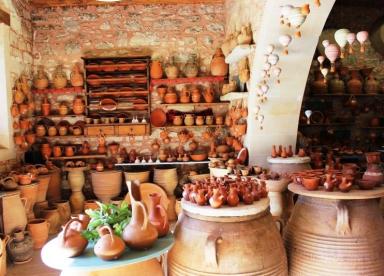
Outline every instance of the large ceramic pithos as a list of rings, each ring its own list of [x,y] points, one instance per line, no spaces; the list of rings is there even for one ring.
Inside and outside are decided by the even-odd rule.
[[[109,203],[112,198],[116,197],[120,194],[121,190],[122,182],[122,175],[121,171],[113,170],[99,172],[93,171],[91,172],[92,186],[94,194],[104,203]]]
[[[26,207],[26,211],[28,219],[32,219],[35,218],[33,210],[35,204],[37,199],[38,188],[38,184],[34,183],[26,185],[19,185],[19,188],[21,197],[26,199],[27,200]]]
[[[68,168],[67,167],[69,184],[72,192],[70,198],[70,204],[72,212],[76,214],[81,213],[84,209],[84,202],[85,198],[82,192],[83,187],[85,183],[84,169],[85,170],[89,169],[86,167],[79,167],[77,168]]]
[[[246,276],[257,275],[269,276],[276,275],[288,275],[287,261],[283,243],[280,234],[268,209],[269,199],[263,199],[252,205],[238,205],[241,207],[226,207],[218,209],[213,209],[208,206],[203,207],[183,202],[183,212],[179,217],[179,221],[175,230],[175,243],[168,255],[168,275],[202,275],[206,276],[221,275],[242,275]]]
[[[46,200],[47,190],[48,192],[48,187],[50,182],[51,176],[52,175],[49,174],[45,175],[40,175],[37,177],[38,183],[38,190],[36,202],[42,202]]]
[[[33,241],[29,234],[29,232],[22,230],[19,229],[14,231],[8,243],[7,244],[7,251],[9,255],[10,258],[14,264],[21,264],[26,263],[32,260],[33,250]]]
[[[23,230],[27,224],[26,207],[27,202],[26,199],[20,199],[20,191],[14,191],[10,192],[0,192],[0,232],[7,234],[11,234],[14,230],[18,228]]]
[[[384,250],[384,221],[380,211],[377,199],[345,200],[314,198],[306,196],[299,196],[285,232],[284,237],[289,261],[290,275],[315,275],[319,276],[334,275],[383,275],[384,265],[382,258]]]
[[[9,236],[7,235],[0,235],[0,276],[4,276],[6,275],[7,265],[7,259],[6,244],[7,244],[9,240]]]

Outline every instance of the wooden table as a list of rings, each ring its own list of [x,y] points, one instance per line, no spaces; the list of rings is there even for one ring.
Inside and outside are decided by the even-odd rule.
[[[290,191],[299,195],[292,214],[284,233],[284,238],[288,256],[290,275],[315,275],[319,276],[326,275],[383,275],[384,263],[382,259],[384,251],[384,221],[379,208],[379,198],[384,196],[384,187],[379,187],[372,190],[359,190],[356,186],[348,193],[325,191],[323,187],[315,191],[307,191],[303,186],[296,184],[291,184],[287,187]]]
[[[41,252],[41,256],[44,263],[48,266],[55,269],[62,270],[61,276],[70,276],[101,275],[105,276],[112,275],[145,276],[159,276],[164,275],[160,263],[156,258],[160,257],[168,251],[173,246],[174,238],[172,234],[170,234],[165,237],[158,239],[152,248],[142,251],[132,250],[127,248],[125,252],[120,259],[111,261],[103,261],[96,256],[93,251],[93,245],[89,244],[84,253],[80,257],[67,258],[60,256],[60,252],[57,245],[58,239],[56,238],[48,242],[43,248]]]

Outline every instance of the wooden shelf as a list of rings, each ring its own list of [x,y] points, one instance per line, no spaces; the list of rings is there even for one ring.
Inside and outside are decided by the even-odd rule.
[[[299,127],[325,127],[342,126],[352,126],[356,123],[331,123],[329,124],[299,124]]]
[[[61,136],[57,135],[55,136],[49,136],[35,137],[38,139],[46,139],[50,140],[59,139],[79,139],[79,138],[81,139],[85,137],[83,134],[81,135],[67,135]]]
[[[126,167],[131,166],[151,166],[170,165],[186,165],[205,164],[209,164],[210,161],[208,160],[204,161],[196,161],[178,162],[165,162],[155,163],[157,162],[149,163],[118,163],[114,165],[116,166]]]
[[[234,48],[231,53],[226,56],[225,61],[228,64],[232,64],[237,62],[243,58],[248,56],[250,53],[256,49],[256,45],[254,44],[250,44],[252,45],[239,45]]]
[[[351,94],[347,93],[341,94],[336,94],[329,93],[325,94],[312,94],[303,96],[306,98],[317,97],[349,97],[353,96],[358,97],[384,97],[384,94],[367,94],[363,93],[359,94]]]
[[[133,97],[143,96],[147,96],[149,93],[149,91],[112,91],[108,92],[90,92],[85,94],[91,97],[95,97],[114,96]]]
[[[85,124],[85,127],[89,127],[106,126],[129,126],[142,125],[146,125],[149,123],[110,123],[106,124],[104,123],[101,123],[97,124]]]
[[[32,93],[37,94],[72,94],[76,93],[81,94],[85,92],[84,88],[82,87],[67,87],[65,88],[58,89],[54,88],[38,89],[32,89]]]
[[[94,72],[99,72],[112,73],[116,72],[137,71],[145,71],[147,68],[147,63],[143,62],[137,63],[130,63],[126,62],[128,63],[107,64],[91,64],[85,65],[86,70]]]
[[[167,103],[158,104],[158,106],[170,107],[175,106],[208,106],[206,107],[213,106],[227,105],[230,103],[228,102],[216,102],[212,103],[184,103],[166,104]]]
[[[77,155],[70,157],[65,156],[57,157],[51,157],[48,159],[53,160],[65,160],[80,159],[84,159],[103,158],[107,158],[107,155],[103,154],[94,154],[92,155]]]
[[[82,114],[82,115],[69,114],[65,115],[55,114],[51,114],[47,116],[39,115],[35,115],[36,118],[66,118],[70,117],[77,118],[82,118],[86,116],[87,115]]]
[[[151,79],[151,86],[158,85],[168,85],[183,84],[190,83],[209,82],[221,82],[225,80],[225,77],[213,76],[201,76],[203,77],[186,78],[166,79]]]
[[[187,126],[183,125],[181,126],[167,125],[162,127],[158,127],[152,126],[153,129],[164,129],[162,128],[171,129],[178,129],[193,128],[197,128],[195,129],[202,128],[227,128],[227,126],[223,124],[224,125],[206,125],[196,126],[198,125]]]
[[[228,101],[241,100],[248,99],[249,92],[230,92],[220,97],[220,100],[223,101]]]
[[[143,84],[147,83],[147,77],[145,76],[141,77],[137,77],[131,76],[133,77],[126,77],[106,78],[100,78],[88,79],[86,80],[88,84],[92,87],[98,87],[104,85],[114,85],[130,83]]]

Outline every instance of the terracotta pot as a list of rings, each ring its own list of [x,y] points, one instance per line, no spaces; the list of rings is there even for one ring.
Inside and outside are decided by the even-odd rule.
[[[76,151],[76,147],[72,146],[65,146],[65,156],[69,157],[74,156]]]
[[[7,177],[3,177],[5,178],[0,179],[0,185],[5,191],[9,191],[16,190],[18,186],[17,182],[13,177],[9,176]]]
[[[118,236],[114,234],[110,226],[104,226],[100,228],[99,227],[98,231],[100,238],[97,242],[94,247],[94,251],[95,255],[104,260],[111,260],[118,259],[124,253],[125,249],[125,244],[123,240]]]
[[[204,125],[205,122],[204,117],[205,116],[196,116],[195,123],[195,124],[199,126]]]
[[[165,66],[165,72],[168,79],[175,79],[177,78],[179,74],[179,70],[177,66],[173,64],[169,64]]]
[[[56,201],[61,199],[61,171],[59,168],[55,167],[53,167],[50,171],[51,178],[48,186],[47,195],[47,200],[52,201]]]
[[[71,210],[70,206],[69,201],[65,200],[61,200],[53,203],[53,204],[57,209],[59,213],[60,217],[60,224],[63,225],[64,225],[70,220],[71,216]]]
[[[210,103],[212,103],[214,100],[214,95],[215,93],[212,87],[207,87],[205,91],[204,90],[203,95],[205,102]]]
[[[45,143],[47,144],[42,144],[41,146],[41,150],[40,150],[43,157],[47,159],[47,158],[51,156],[52,152],[52,149],[49,143]]]
[[[163,86],[158,86],[157,88],[157,92],[161,99],[163,100],[164,97],[167,91],[167,87]]]
[[[85,84],[84,83],[83,73],[81,72],[80,65],[81,64],[77,63],[73,66],[70,76],[70,82],[73,87],[81,87]]]
[[[215,118],[215,124],[218,125],[222,125],[224,124],[224,120],[223,116],[219,115],[216,115]]]
[[[26,130],[30,128],[31,124],[30,120],[28,119],[21,118],[19,121],[20,130],[21,129]]]
[[[26,104],[19,104],[18,106],[20,115],[25,115],[25,117],[28,113],[28,105]]]
[[[156,193],[150,193],[149,196],[151,203],[150,208],[148,212],[148,216],[149,220],[153,226],[157,229],[158,235],[160,237],[166,236],[168,234],[169,230],[169,225],[167,213],[166,209],[160,204],[161,196],[160,194]]]
[[[21,229],[25,229],[27,222],[26,210],[28,206],[27,205],[27,201],[25,198],[21,199],[20,195],[20,191],[11,191],[9,192],[5,192],[0,194],[0,232],[4,233],[7,235],[12,233],[17,228]]]
[[[378,94],[380,90],[380,86],[378,81],[371,75],[370,74],[365,82],[364,87],[364,91],[368,94]]]
[[[195,54],[191,54],[186,64],[184,65],[183,70],[184,75],[188,78],[193,78],[197,76],[199,72],[199,65],[197,59],[197,55]]]
[[[34,215],[35,213],[35,218],[41,218],[42,216],[42,211],[48,208],[49,206],[49,205],[48,201],[43,201],[41,202],[36,202],[33,209]]]
[[[7,251],[9,255],[10,258],[14,264],[23,264],[28,262],[32,260],[33,250],[33,241],[28,232],[23,230],[18,229],[14,231],[7,245]]]
[[[49,224],[49,234],[57,234],[60,230],[61,226],[60,215],[57,208],[55,207],[50,207],[42,211],[42,218],[46,219]]]
[[[313,94],[324,94],[328,93],[328,84],[324,79],[323,74],[322,76],[321,72],[316,72],[315,76],[315,80],[312,82],[311,86],[311,90]]]
[[[53,85],[56,89],[60,89],[66,87],[67,83],[67,77],[64,71],[63,72],[63,67],[62,65],[58,65],[55,69],[55,70],[52,76],[52,81]]]
[[[334,94],[341,94],[345,93],[345,85],[344,81],[340,79],[338,74],[335,74],[334,78],[330,81],[329,86],[329,91]]]
[[[57,135],[57,128],[54,126],[49,126],[48,129],[48,136],[51,136],[52,137]]]
[[[25,141],[25,137],[19,133],[15,133],[14,136],[14,143],[17,145],[21,146]]]
[[[124,172],[125,180],[126,181],[132,181],[136,180],[140,182],[141,183],[148,183],[149,181],[150,175],[150,171],[143,171],[139,172],[135,171],[136,172]]]
[[[214,117],[210,115],[209,115],[207,116],[206,116],[205,120],[205,124],[210,125],[212,125],[214,121]]]
[[[74,257],[81,255],[84,251],[88,243],[88,241],[82,236],[80,231],[78,231],[71,227],[71,224],[75,222],[81,224],[80,220],[75,218],[70,220],[65,226],[64,229],[57,238],[59,247],[58,249],[60,253],[65,257],[69,258]]]
[[[31,184],[33,176],[31,173],[28,173],[24,174],[19,174],[18,179],[20,185],[26,185]]]
[[[90,151],[90,145],[88,141],[84,141],[80,149],[80,151],[83,155],[87,155]]]
[[[33,241],[33,249],[38,250],[36,249],[41,249],[47,241],[48,240],[49,224],[46,219],[35,219],[28,222],[27,229],[31,235],[31,237]]]
[[[46,175],[40,175],[37,177],[38,183],[38,190],[36,202],[41,202],[46,201],[46,197],[51,176],[52,175],[48,174]]]
[[[26,199],[27,202],[25,210],[27,214],[28,219],[33,219],[34,217],[33,208],[36,202],[37,198],[38,189],[38,185],[34,183],[33,184],[25,185],[19,185],[20,195],[21,197]]]
[[[84,168],[80,167],[78,168],[71,168],[70,172],[68,173],[68,177],[70,188],[71,186],[72,193],[70,197],[70,201],[71,209],[73,213],[80,213],[83,211],[85,198],[83,194],[82,195],[82,190],[85,183]]]
[[[178,99],[176,92],[172,89],[168,88],[168,90],[164,97],[164,102],[168,104],[172,104],[177,103]]]
[[[192,89],[191,95],[192,99],[191,97],[193,103],[199,103],[201,100],[201,94],[197,86],[194,86]]]
[[[157,60],[155,60],[151,62],[150,69],[150,74],[151,78],[156,79],[161,79],[163,75],[163,72],[161,62]]]
[[[98,210],[99,208],[99,207],[96,202],[96,200],[88,200],[84,201],[84,210],[90,209],[94,210]]]
[[[43,116],[48,116],[50,114],[51,110],[51,105],[48,100],[47,97],[44,97],[43,101],[41,105],[41,111]]]
[[[85,105],[82,96],[77,96],[73,101],[73,113],[76,115],[80,115],[84,113],[85,109]]]
[[[361,94],[362,92],[362,81],[361,81],[359,72],[356,70],[352,70],[351,73],[351,78],[348,82],[347,85],[347,89],[350,94]]]
[[[62,102],[59,104],[58,111],[59,115],[62,115],[63,116],[68,114],[69,110],[69,108],[66,102]]]
[[[108,149],[112,155],[116,155],[118,153],[119,149],[119,144],[115,142],[113,142],[108,145]]]
[[[35,129],[36,130],[36,134],[38,137],[42,137],[46,135],[46,127],[43,125],[37,125]]]
[[[48,77],[45,71],[44,72],[44,67],[41,65],[38,67],[37,74],[34,78],[33,83],[34,87],[38,89],[44,89],[48,87],[49,83]]]
[[[63,152],[63,150],[62,146],[53,146],[53,155],[54,157],[58,157],[62,156]]]
[[[214,76],[226,76],[228,73],[228,64],[225,63],[225,58],[223,53],[221,49],[219,48],[217,48],[215,53],[212,59],[210,67],[211,69],[211,75]]]
[[[27,133],[26,135],[25,133],[25,138],[26,142],[30,145],[34,144],[36,141],[36,134],[34,133]]]
[[[194,115],[192,114],[186,114],[184,119],[184,123],[186,126],[190,126],[194,125]]]
[[[158,237],[158,233],[155,227],[149,222],[147,212],[145,206],[142,202],[138,201],[131,201],[132,209],[132,216],[129,224],[125,227],[123,232],[122,237],[128,247],[135,249],[146,249],[150,248],[154,244]]]
[[[110,202],[110,199],[116,197],[120,194],[121,190],[122,180],[122,174],[120,171],[112,170],[111,171],[95,172],[93,171],[91,172],[92,186],[94,194],[104,203]]]
[[[11,109],[11,116],[14,118],[18,116],[20,114],[18,105],[16,104],[12,104]]]
[[[190,91],[187,87],[183,87],[180,93],[180,103],[189,103],[190,101],[191,92]]]
[[[173,125],[178,126],[184,125],[183,124],[183,117],[180,115],[177,115],[173,116]]]

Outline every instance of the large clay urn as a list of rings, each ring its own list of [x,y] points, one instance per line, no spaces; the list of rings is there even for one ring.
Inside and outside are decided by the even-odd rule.
[[[49,223],[44,219],[35,219],[29,221],[27,227],[27,229],[31,235],[33,242],[33,247],[35,250],[40,249],[42,248],[48,239],[49,225]]]
[[[71,216],[71,210],[70,206],[69,201],[65,200],[60,200],[53,203],[53,204],[58,210],[60,217],[60,221],[61,225],[64,225],[70,220]]]
[[[215,53],[212,59],[210,67],[211,69],[211,75],[214,76],[226,76],[228,73],[228,64],[225,63],[225,58],[223,53],[221,49],[219,48],[217,48]]]
[[[47,75],[45,71],[44,70],[44,66],[40,65],[39,64],[36,76],[34,77],[33,84],[35,88],[39,89],[43,89],[47,88],[49,84],[49,80]]]
[[[0,232],[7,235],[11,234],[14,230],[18,228],[23,230],[27,224],[26,207],[27,209],[27,201],[25,198],[21,199],[20,195],[20,191],[10,191],[6,192],[0,193]]]
[[[152,79],[161,79],[163,75],[163,72],[161,62],[158,60],[153,60],[150,66],[150,75]]]
[[[45,175],[40,175],[37,177],[38,183],[38,190],[36,202],[41,202],[46,201],[46,197],[48,189],[49,183],[50,183],[51,175],[49,174]]]
[[[23,185],[19,185],[20,194],[22,198],[25,198],[27,202],[26,207],[26,211],[28,219],[32,219],[34,218],[34,214],[33,209],[37,199],[38,189],[38,184],[36,183],[31,183],[33,184]]]
[[[160,194],[156,193],[150,193],[149,197],[151,201],[150,208],[148,212],[149,221],[150,221],[152,225],[156,227],[158,234],[159,238],[167,235],[169,231],[169,225],[167,213],[166,209],[160,204],[161,196]]]
[[[157,229],[150,223],[147,212],[145,206],[142,202],[138,201],[131,201],[132,209],[132,216],[129,224],[125,228],[123,232],[122,237],[128,247],[135,249],[146,249],[150,248],[154,244],[157,239],[158,235]]]
[[[61,226],[60,215],[57,208],[55,207],[50,207],[42,211],[42,218],[46,219],[49,224],[49,234],[57,234],[60,230]]]
[[[94,247],[94,251],[95,255],[104,260],[112,260],[117,259],[124,253],[125,249],[125,244],[123,240],[118,236],[114,234],[110,226],[104,226],[100,228],[99,227],[98,231],[100,238],[97,242]]]
[[[121,171],[113,170],[99,172],[93,171],[91,172],[92,186],[94,194],[104,203],[109,203],[112,198],[116,197],[120,194],[121,190],[122,180],[122,175]]]
[[[72,86],[75,87],[82,87],[84,83],[84,80],[83,75],[80,68],[80,64],[79,63],[75,63],[72,69],[70,77],[70,81]]]
[[[7,251],[9,254],[10,259],[11,259],[14,264],[23,264],[28,262],[32,260],[33,250],[33,241],[28,232],[21,229],[19,229],[14,231],[7,245]]]

